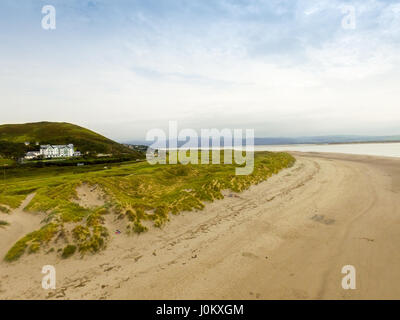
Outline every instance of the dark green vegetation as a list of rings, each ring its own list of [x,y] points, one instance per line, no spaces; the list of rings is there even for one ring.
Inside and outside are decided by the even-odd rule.
[[[0,212],[7,213],[11,212],[10,211],[7,207],[3,206],[0,205]]]
[[[35,193],[34,197],[24,210],[34,212],[47,212],[42,228],[27,235],[18,241],[7,253],[5,260],[14,261],[25,253],[33,253],[42,249],[46,252],[58,252],[65,258],[73,255],[76,251],[82,254],[96,252],[106,247],[109,236],[109,229],[117,221],[125,223],[127,233],[142,233],[153,227],[160,227],[168,221],[170,214],[177,214],[182,211],[201,210],[204,206],[204,202],[223,198],[221,190],[241,191],[268,178],[282,169],[293,165],[295,159],[287,153],[260,152],[255,154],[254,169],[252,174],[245,176],[235,176],[235,165],[222,164],[218,165],[151,165],[146,162],[129,162],[116,164],[105,169],[103,165],[79,167],[48,167],[31,170],[16,168],[8,171],[6,180],[0,186],[0,204],[16,209],[28,194]],[[83,185],[102,190],[103,204],[90,208],[81,206],[78,200],[77,187]]]
[[[10,165],[10,160],[12,159],[17,160],[17,159],[22,157],[29,151],[33,151],[32,147],[27,146],[23,143],[12,142],[8,141],[0,140],[0,156],[9,159],[1,159],[1,165]]]
[[[62,258],[67,258],[71,256],[75,253],[76,249],[77,249],[75,245],[67,245],[63,250],[62,254]]]
[[[55,167],[77,166],[84,165],[92,165],[101,164],[105,165],[122,162],[136,160],[144,160],[145,154],[136,155],[134,154],[129,154],[127,155],[122,155],[110,157],[97,157],[85,156],[77,158],[59,159],[32,160],[22,163],[24,164],[19,164],[18,167],[32,168]],[[7,169],[11,168],[10,166],[5,168]]]
[[[10,159],[5,159],[0,157],[0,167],[5,166],[13,166],[15,163],[16,162]]]
[[[74,144],[75,148],[83,153],[95,154],[99,153],[106,154],[119,155],[123,154],[130,155],[134,155],[138,158],[144,158],[143,154],[135,150],[130,149],[99,134],[79,126],[67,123],[42,122],[37,123],[13,124],[0,125],[0,155],[4,158],[16,159],[23,156],[28,151],[37,150],[36,142],[43,144]],[[30,146],[25,146],[24,142],[30,142]]]
[[[7,221],[1,220],[0,221],[0,227],[8,226],[9,224]]]

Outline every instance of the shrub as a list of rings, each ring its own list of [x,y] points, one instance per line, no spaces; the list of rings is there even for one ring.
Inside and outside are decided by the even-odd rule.
[[[29,247],[28,252],[31,253],[35,253],[39,251],[40,247],[40,243],[38,242],[33,242]]]
[[[133,225],[133,228],[132,228],[135,233],[139,233],[139,234],[147,231],[149,229],[145,226],[143,226],[139,220],[136,220]]]
[[[67,245],[63,250],[62,255],[61,255],[63,259],[65,259],[73,255],[76,251],[77,247],[74,245]]]
[[[0,211],[4,213],[9,213],[10,211],[7,207],[3,206],[0,205]]]
[[[0,227],[4,226],[8,226],[10,224],[6,221],[2,220],[0,220]]]

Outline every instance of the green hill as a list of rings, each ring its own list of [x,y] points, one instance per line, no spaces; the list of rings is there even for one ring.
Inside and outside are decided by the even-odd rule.
[[[0,155],[6,158],[15,158],[22,155],[26,151],[38,149],[35,143],[44,144],[74,144],[76,150],[79,150],[83,154],[88,152],[92,154],[97,154],[97,153],[118,155],[127,154],[140,158],[144,157],[142,153],[132,150],[120,144],[92,131],[82,127],[68,123],[48,122],[37,122],[39,123],[11,124],[0,125]],[[30,146],[25,146],[24,142],[30,142]]]

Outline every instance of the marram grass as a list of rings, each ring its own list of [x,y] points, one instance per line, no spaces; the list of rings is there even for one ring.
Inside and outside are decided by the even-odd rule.
[[[0,221],[0,227],[8,226],[9,224],[7,221],[1,220]]]
[[[82,254],[96,252],[106,247],[110,232],[105,225],[105,215],[112,214],[113,219],[125,221],[127,233],[139,233],[146,232],[150,226],[161,227],[169,220],[169,215],[185,211],[199,210],[203,209],[205,202],[223,198],[222,190],[242,191],[265,180],[282,169],[292,166],[296,160],[288,153],[255,152],[254,170],[252,174],[245,176],[235,176],[235,164],[181,165],[151,165],[146,162],[121,163],[112,167],[90,166],[79,170],[60,168],[38,168],[26,175],[16,171],[10,171],[6,180],[0,186],[0,205],[17,208],[28,194],[35,193],[34,197],[24,210],[31,212],[45,212],[46,216],[40,229],[28,234],[18,241],[8,252],[5,257],[5,261],[15,261],[24,254],[31,254],[42,250],[47,253],[58,252],[64,259],[78,252]],[[84,208],[75,202],[78,196],[76,188],[84,183],[93,186],[98,186],[105,194],[105,205],[94,208]]]

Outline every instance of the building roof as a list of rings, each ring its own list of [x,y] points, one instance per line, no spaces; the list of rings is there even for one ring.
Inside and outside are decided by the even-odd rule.
[[[73,144],[70,144],[66,145],[41,145],[40,147],[41,149],[54,148],[73,148],[74,146]]]

